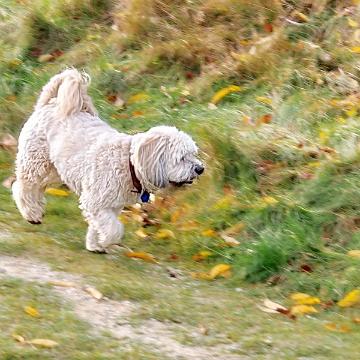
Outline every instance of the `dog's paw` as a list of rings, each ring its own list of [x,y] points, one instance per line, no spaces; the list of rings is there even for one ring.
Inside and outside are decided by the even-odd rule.
[[[28,220],[29,223],[33,225],[38,225],[43,224],[41,223],[43,222],[39,221]]]
[[[93,253],[96,254],[105,254],[109,253],[106,251],[108,250],[102,249],[91,250],[87,249],[88,251]]]
[[[90,252],[97,254],[106,254],[108,253],[107,249],[104,248],[99,246],[91,247],[87,246],[86,249]]]

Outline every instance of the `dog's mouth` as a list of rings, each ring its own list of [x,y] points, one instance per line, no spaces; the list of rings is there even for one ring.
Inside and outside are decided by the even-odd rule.
[[[173,181],[169,181],[170,184],[176,187],[180,187],[186,185],[192,184],[193,182],[193,180],[188,180],[186,181],[177,182]]]

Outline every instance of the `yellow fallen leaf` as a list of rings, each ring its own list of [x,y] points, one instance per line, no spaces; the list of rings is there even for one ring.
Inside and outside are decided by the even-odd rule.
[[[307,305],[295,305],[291,307],[290,312],[291,314],[296,316],[297,315],[309,314],[314,313],[318,313],[318,312],[313,306]]]
[[[147,101],[151,97],[148,94],[144,93],[140,93],[133,95],[127,100],[127,104],[131,104],[141,102]]]
[[[217,233],[212,229],[205,229],[207,230],[203,230],[201,233],[201,235],[209,237],[216,237],[217,235]]]
[[[298,11],[294,11],[292,14],[298,21],[303,22],[307,22],[309,21],[309,17],[302,13]]]
[[[213,255],[213,253],[209,251],[205,250],[204,250],[192,256],[192,259],[195,261],[200,261],[204,260]]]
[[[345,112],[348,117],[354,117],[356,116],[358,111],[357,107],[352,107],[347,110]]]
[[[197,273],[193,272],[189,274],[193,277],[191,278],[197,279],[208,280],[212,280],[209,275],[208,273],[202,272]]]
[[[272,105],[272,99],[267,97],[262,96],[258,96],[255,98],[256,100],[257,101],[264,104],[271,105]]]
[[[311,296],[307,294],[303,293],[294,293],[290,295],[290,299],[294,301],[297,305],[311,305],[320,304],[321,302],[319,298]]]
[[[196,279],[210,280],[214,280],[216,277],[221,276],[228,277],[232,274],[230,273],[231,266],[227,264],[219,264],[215,266],[208,272],[192,273],[191,272],[191,276]]]
[[[248,53],[241,53],[231,52],[230,54],[233,59],[238,61],[244,63],[248,62],[252,56]]]
[[[230,270],[231,268],[231,266],[227,264],[219,264],[215,266],[210,270],[209,275],[210,279],[214,279],[218,276]]]
[[[25,342],[25,338],[23,336],[16,334],[12,334],[12,337],[17,341],[21,343],[24,343]]]
[[[231,93],[238,92],[242,90],[242,88],[238,86],[234,85],[230,85],[230,86],[224,88],[216,92],[212,98],[210,102],[210,103],[215,104],[216,104],[227,95]]]
[[[360,46],[355,46],[350,48],[351,52],[355,53],[360,54]]]
[[[52,188],[47,188],[45,191],[45,193],[55,196],[65,197],[69,196],[69,192],[68,192],[64,190]]]
[[[266,197],[262,197],[262,200],[265,204],[270,205],[274,205],[278,203],[278,200],[273,197],[269,196],[264,196]]]
[[[354,28],[358,27],[358,23],[352,19],[348,17],[347,20],[349,26],[353,28]]]
[[[88,287],[90,286],[86,287],[83,289],[93,297],[98,300],[101,300],[103,298],[103,294],[96,289],[92,287]]]
[[[134,258],[141,259],[147,262],[156,263],[157,263],[156,259],[155,258],[152,254],[141,252],[126,252],[124,255],[130,258]]]
[[[350,257],[360,258],[360,250],[351,250],[349,251],[348,251],[347,255],[352,256]]]
[[[143,238],[143,239],[148,237],[148,235],[143,228],[138,229],[136,232],[135,230],[135,234],[141,238]]]
[[[307,164],[310,168],[311,167],[316,168],[321,166],[321,162],[317,161],[313,161],[315,162],[311,162]]]
[[[159,239],[163,239],[174,238],[175,240],[175,235],[172,230],[166,229],[159,229],[155,235],[155,238]]]
[[[356,324],[360,324],[360,317],[356,317],[351,320]]]
[[[39,313],[38,310],[30,306],[25,306],[24,309],[25,313],[26,313],[31,316],[34,317],[39,317]]]
[[[341,307],[350,307],[355,305],[360,304],[360,289],[355,289],[346,294],[343,299],[342,299],[336,304]]]
[[[76,287],[76,284],[73,282],[57,280],[52,280],[48,282],[50,285],[62,287]]]
[[[338,325],[334,323],[327,323],[323,325],[328,330],[341,333],[345,333],[350,332],[351,329],[348,326],[344,325]]]
[[[52,340],[46,339],[35,339],[31,340],[25,342],[28,344],[29,344],[45,348],[52,348],[59,345],[58,343]]]
[[[326,144],[329,139],[329,135],[328,131],[322,130],[319,133],[319,140],[321,144]]]

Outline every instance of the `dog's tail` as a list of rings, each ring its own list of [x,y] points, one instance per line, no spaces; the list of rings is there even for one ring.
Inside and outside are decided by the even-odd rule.
[[[90,82],[90,76],[84,72],[82,73],[75,69],[71,68],[64,71],[52,77],[48,83],[43,88],[36,105],[34,109],[38,110],[51,102],[49,101],[54,101],[56,105],[58,114],[62,117],[70,116],[82,112],[87,112],[92,115],[96,115],[96,110],[87,92],[87,87]]]

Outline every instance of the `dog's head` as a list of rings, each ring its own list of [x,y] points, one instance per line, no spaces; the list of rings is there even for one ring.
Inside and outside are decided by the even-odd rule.
[[[140,175],[141,179],[148,187],[163,188],[171,185],[176,186],[180,186],[192,183],[194,179],[203,173],[204,167],[202,163],[197,157],[198,149],[195,143],[190,136],[179,130],[174,127],[164,126],[159,126],[151,129],[147,132],[135,135],[133,140],[131,160],[136,170]]]

